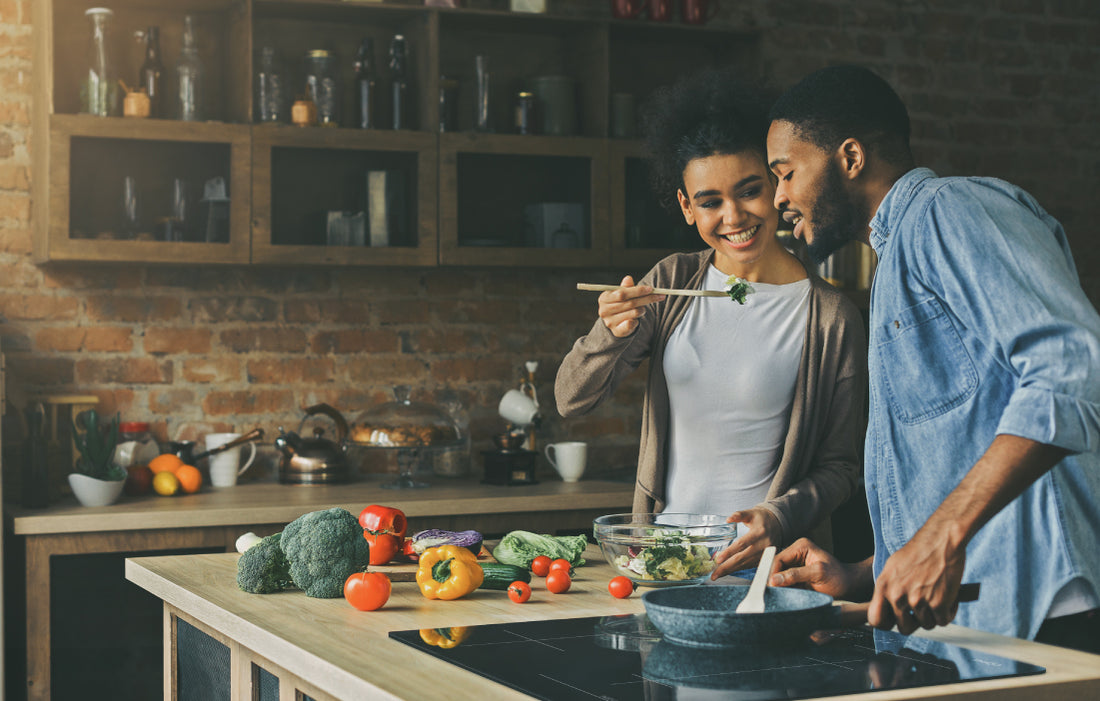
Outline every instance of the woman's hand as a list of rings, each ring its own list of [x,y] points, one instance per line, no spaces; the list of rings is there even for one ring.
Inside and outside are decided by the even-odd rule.
[[[736,512],[728,517],[727,523],[745,523],[749,528],[728,547],[715,556],[715,561],[718,565],[711,575],[712,580],[753,566],[757,564],[764,549],[772,544],[778,547],[781,536],[781,527],[776,517],[767,509],[759,507]]]
[[[870,557],[862,563],[845,564],[806,538],[801,538],[776,556],[774,567],[775,572],[768,583],[772,586],[800,586],[824,593],[837,598],[859,600],[869,596],[873,586]]]
[[[623,289],[601,293],[598,298],[599,307],[598,316],[615,337],[624,338],[632,334],[638,326],[638,320],[645,312],[645,306],[665,299],[665,295],[653,295],[651,286],[645,285],[635,286],[631,276],[625,276],[620,284]]]

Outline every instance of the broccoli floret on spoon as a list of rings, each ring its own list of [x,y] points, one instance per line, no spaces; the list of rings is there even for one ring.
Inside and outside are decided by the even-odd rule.
[[[742,278],[734,276],[729,276],[725,283],[725,290],[731,299],[743,305],[747,296],[755,291],[751,284]]]

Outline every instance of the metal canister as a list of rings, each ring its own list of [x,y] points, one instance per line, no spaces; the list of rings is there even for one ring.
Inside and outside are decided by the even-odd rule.
[[[536,109],[537,105],[533,92],[522,91],[517,94],[515,110],[515,127],[516,133],[525,135],[537,133],[536,114]]]

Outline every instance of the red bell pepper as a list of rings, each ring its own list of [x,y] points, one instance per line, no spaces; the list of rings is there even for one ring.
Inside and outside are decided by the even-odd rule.
[[[359,523],[367,531],[376,535],[388,533],[396,536],[400,539],[405,537],[407,529],[407,520],[403,512],[395,508],[377,505],[371,505],[362,510],[359,516]]]

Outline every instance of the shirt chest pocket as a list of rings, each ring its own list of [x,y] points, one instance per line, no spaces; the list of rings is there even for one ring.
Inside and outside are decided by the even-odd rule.
[[[880,366],[878,370],[888,403],[894,416],[905,424],[916,424],[939,416],[957,407],[974,394],[978,384],[977,371],[954,326],[939,301],[933,298],[898,312],[875,330],[874,349]]]

